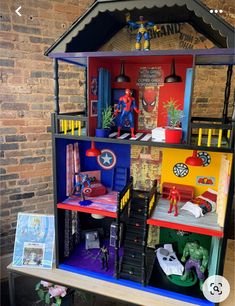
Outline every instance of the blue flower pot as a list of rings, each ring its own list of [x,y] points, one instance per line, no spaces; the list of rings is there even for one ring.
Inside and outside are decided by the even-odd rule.
[[[97,127],[95,136],[97,137],[108,138],[108,137],[110,133],[110,129],[98,129]]]

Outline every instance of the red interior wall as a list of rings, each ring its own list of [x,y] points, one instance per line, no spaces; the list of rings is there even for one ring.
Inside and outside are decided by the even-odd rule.
[[[128,88],[135,89],[136,93],[135,99],[138,107],[139,101],[138,96],[139,88],[136,84],[140,67],[157,67],[161,66],[163,71],[163,78],[171,73],[171,65],[172,57],[170,56],[159,57],[149,56],[146,57],[143,56],[139,57],[130,57],[125,58],[125,74],[129,76],[131,80],[129,83],[115,83],[115,77],[120,74],[120,60],[122,59],[117,57],[113,58],[107,58],[103,57],[97,58],[89,58],[89,85],[90,85],[92,77],[97,76],[98,78],[98,68],[101,67],[107,68],[111,72],[112,88],[121,88],[119,89]],[[186,56],[182,56],[176,57],[176,74],[181,76],[183,81],[180,83],[168,83],[160,87],[159,95],[158,114],[158,118],[156,118],[156,122],[157,126],[165,126],[167,123],[167,117],[163,108],[163,103],[171,98],[171,97],[177,100],[182,109],[184,104],[185,79],[186,73],[186,69],[192,67],[193,57],[188,55]],[[97,122],[97,117],[91,117],[89,121],[90,125],[89,131],[89,135],[94,135]],[[98,97],[91,95],[90,89],[89,91],[88,99],[90,107],[90,101],[98,99]]]

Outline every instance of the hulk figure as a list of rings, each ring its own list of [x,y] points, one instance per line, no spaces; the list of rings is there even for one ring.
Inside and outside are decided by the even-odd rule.
[[[186,262],[185,266],[185,270],[184,274],[181,278],[182,282],[183,281],[187,280],[190,276],[191,271],[194,267],[195,268],[200,284],[200,289],[202,289],[202,287],[205,277],[204,273],[206,270],[208,263],[208,258],[209,258],[207,250],[201,246],[200,246],[198,241],[193,241],[195,242],[190,242],[186,243],[186,244],[183,251],[183,255],[181,259],[182,262]],[[189,259],[186,261],[186,259],[189,255]]]

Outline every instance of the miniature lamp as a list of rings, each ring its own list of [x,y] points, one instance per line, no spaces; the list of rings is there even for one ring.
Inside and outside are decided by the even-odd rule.
[[[101,155],[101,151],[96,148],[95,146],[95,142],[93,140],[91,143],[91,148],[87,150],[86,151],[86,156],[89,157],[96,157],[100,155]]]
[[[102,219],[105,217],[103,215],[95,214],[91,214],[91,217],[95,219]]]
[[[118,83],[123,82],[130,82],[130,77],[126,75],[125,74],[124,62],[122,60],[121,64],[120,73],[119,75],[115,77],[115,82],[120,82]]]
[[[175,70],[175,59],[173,59],[171,65],[171,74],[169,75],[164,79],[164,83],[171,83],[182,82],[182,80],[181,76],[176,75]]]
[[[197,150],[193,150],[193,156],[187,157],[185,161],[186,164],[190,166],[202,166],[203,164],[203,160],[199,157],[197,155]]]

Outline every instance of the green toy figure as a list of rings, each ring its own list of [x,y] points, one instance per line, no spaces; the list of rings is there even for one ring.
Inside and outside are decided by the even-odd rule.
[[[200,246],[198,241],[193,241],[195,242],[190,242],[186,243],[186,244],[183,251],[183,255],[181,259],[182,262],[186,262],[185,266],[185,270],[184,274],[181,278],[182,282],[183,281],[189,280],[187,279],[190,278],[191,271],[194,267],[200,283],[200,289],[202,289],[203,281],[204,283],[205,278],[204,271],[205,273],[208,263],[208,258],[209,258],[207,250],[201,246]],[[186,261],[186,259],[189,255],[189,259]]]

